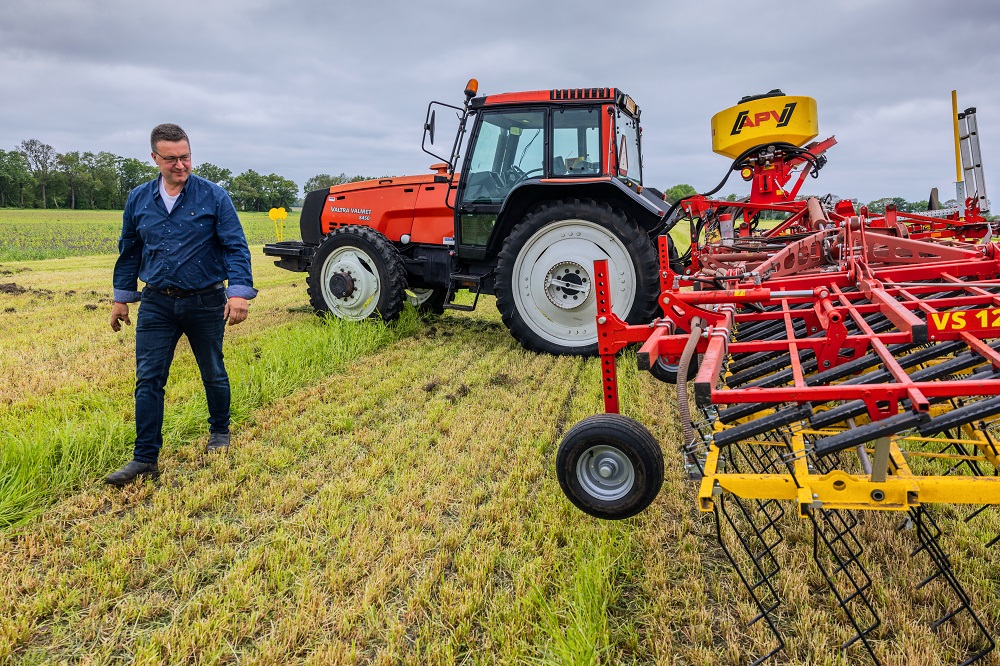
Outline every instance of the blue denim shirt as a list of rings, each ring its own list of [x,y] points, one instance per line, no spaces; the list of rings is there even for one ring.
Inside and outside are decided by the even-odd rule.
[[[191,173],[169,215],[159,192],[160,177],[133,189],[127,200],[123,216],[123,225],[113,279],[114,301],[127,303],[141,300],[137,279],[154,288],[173,287],[188,290],[200,289],[228,279],[228,295],[250,299],[258,295],[253,286],[250,254],[241,224],[228,193],[216,184]]]

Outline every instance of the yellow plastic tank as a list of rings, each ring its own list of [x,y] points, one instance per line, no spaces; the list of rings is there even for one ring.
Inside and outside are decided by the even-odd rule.
[[[784,141],[801,147],[818,135],[817,109],[815,100],[811,97],[778,95],[751,99],[719,112],[712,117],[712,152],[734,159],[747,149],[758,145]]]

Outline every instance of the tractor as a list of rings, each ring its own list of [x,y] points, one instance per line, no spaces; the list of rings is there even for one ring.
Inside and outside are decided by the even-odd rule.
[[[424,123],[423,150],[439,160],[426,175],[377,179],[340,185],[307,193],[301,213],[301,240],[265,244],[264,251],[280,268],[307,273],[309,300],[317,313],[348,319],[396,319],[407,300],[429,312],[475,309],[482,294],[494,295],[505,325],[526,350],[563,355],[595,355],[598,351],[593,265],[596,260],[607,260],[613,277],[615,312],[624,322],[646,322],[657,313],[660,256],[655,239],[664,229],[669,207],[661,192],[643,185],[639,109],[630,96],[615,88],[559,89],[480,96],[475,78],[467,86],[462,107],[431,101]],[[446,140],[436,129],[439,115],[458,125]],[[455,302],[455,293],[463,288],[473,294],[472,303]],[[677,270],[682,270],[671,242],[668,253]]]

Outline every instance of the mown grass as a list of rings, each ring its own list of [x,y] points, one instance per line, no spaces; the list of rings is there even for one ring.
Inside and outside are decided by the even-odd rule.
[[[0,208],[0,228],[6,233],[0,240],[0,262],[36,260],[116,253],[122,226],[122,211],[12,209]],[[249,243],[253,245],[276,241],[274,223],[266,213],[243,213],[239,214]],[[284,224],[284,240],[299,239],[299,212],[289,212]]]
[[[39,457],[51,476],[73,478],[45,489],[18,524],[0,532],[0,663],[523,664],[741,664],[770,645],[762,623],[744,626],[756,613],[714,540],[711,518],[694,511],[694,488],[683,479],[671,392],[636,370],[634,355],[619,360],[623,410],[649,427],[663,445],[667,477],[657,502],[637,518],[611,523],[588,518],[570,505],[558,487],[553,462],[562,432],[584,417],[602,410],[598,362],[526,353],[510,338],[488,300],[474,313],[449,313],[430,322],[410,317],[397,328],[361,325],[338,332],[307,312],[303,277],[274,268],[255,247],[255,275],[262,294],[253,302],[249,321],[227,331],[227,362],[235,384],[238,425],[229,455],[204,456],[204,402],[193,359],[182,342],[168,388],[168,427],[160,480],[119,490],[102,485],[99,478],[130,456],[134,330],[115,336],[107,327],[111,256],[0,264],[23,292],[0,294],[0,420],[22,449],[46,448],[46,437],[59,438],[58,456]],[[910,556],[913,534],[895,531],[894,516],[865,515],[859,530],[885,625],[875,639],[884,664],[955,664],[969,623],[928,627],[950,602],[939,582],[913,590],[930,567]],[[839,650],[849,626],[811,561],[811,531],[789,505],[777,557],[784,567],[776,580],[785,603],[778,621],[789,643],[777,664],[866,663],[857,646],[845,657]],[[963,507],[938,510],[955,569],[988,626],[997,627],[997,550],[982,546],[998,527],[995,514],[965,524]],[[104,428],[103,441],[85,432]]]

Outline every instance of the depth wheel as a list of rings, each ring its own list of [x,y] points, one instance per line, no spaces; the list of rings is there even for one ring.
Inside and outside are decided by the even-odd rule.
[[[659,381],[669,384],[676,385],[678,378],[678,364],[674,363],[668,363],[659,358],[649,369],[650,374]],[[689,381],[694,379],[697,375],[699,367],[697,356],[696,354],[691,360],[689,364],[686,380]]]
[[[310,267],[308,277],[310,302],[318,314],[328,313],[338,318],[352,320],[375,318],[391,321],[397,318],[403,306],[406,286],[405,272],[395,247],[381,234],[367,227],[347,226],[336,229],[328,235],[319,248]]]
[[[556,459],[557,476],[563,492],[572,503],[588,515],[611,520],[628,518],[647,508],[657,495],[662,485],[664,473],[662,452],[653,435],[643,426],[631,418],[616,414],[600,414],[585,418],[568,431],[560,444]]]
[[[650,374],[659,381],[669,384],[677,385],[678,373],[679,362],[670,363],[664,360],[663,357],[658,357],[656,363],[652,364],[649,370]],[[691,381],[696,377],[699,367],[699,356],[696,352],[692,357],[689,365],[686,380]],[[687,332],[678,329],[677,333],[682,334]]]
[[[648,235],[630,217],[606,204],[590,200],[571,199],[544,204],[535,209],[513,228],[498,257],[496,286],[497,306],[507,327],[523,347],[532,351],[564,355],[593,355],[597,354],[596,290],[593,266],[595,260],[608,259],[613,311],[629,323],[646,323],[655,317],[659,289],[657,253]]]

